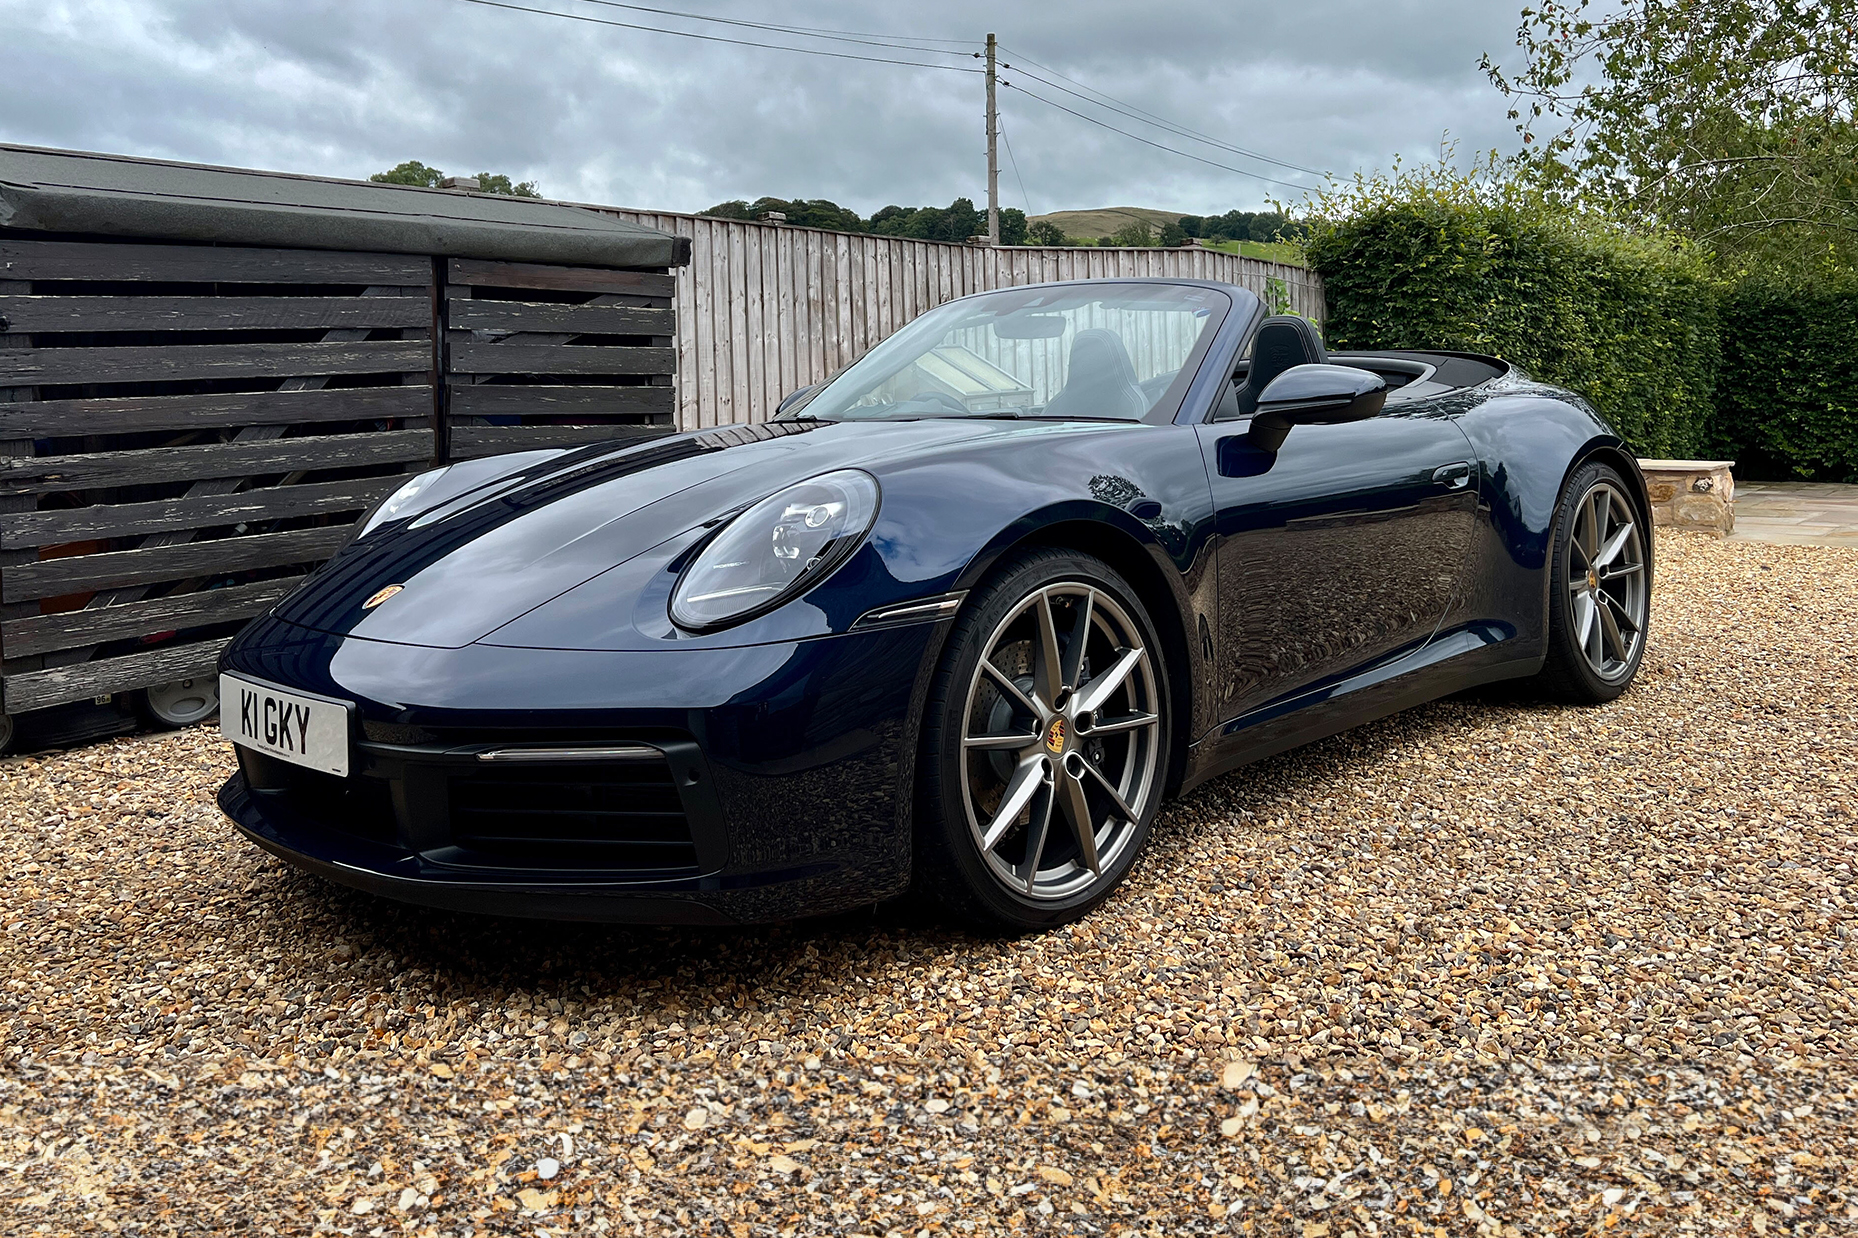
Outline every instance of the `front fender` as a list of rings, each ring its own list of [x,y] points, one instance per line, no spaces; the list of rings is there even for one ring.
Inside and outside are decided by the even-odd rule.
[[[774,612],[700,637],[678,631],[668,622],[668,600],[685,555],[702,530],[684,532],[566,592],[482,638],[483,643],[536,648],[624,649],[729,647],[808,639],[845,632],[870,611],[972,587],[1008,549],[1056,523],[1107,528],[1145,548],[1168,578],[1175,603],[1186,605],[1180,577],[1190,569],[1210,521],[1210,493],[1192,428],[1056,424],[973,446],[864,464],[877,478],[883,495],[879,515],[866,544],[829,578]]]

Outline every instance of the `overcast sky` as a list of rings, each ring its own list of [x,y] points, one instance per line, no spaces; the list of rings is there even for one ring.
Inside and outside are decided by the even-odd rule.
[[[364,176],[410,158],[460,174],[487,170],[538,181],[546,196],[662,210],[696,210],[731,197],[828,197],[866,214],[886,204],[944,204],[959,194],[985,203],[983,79],[968,73],[768,51],[442,0],[0,0],[0,140],[340,176]],[[1000,37],[1004,59],[1069,90],[1075,81],[1229,145],[1340,175],[1435,156],[1447,130],[1466,152],[1515,144],[1502,100],[1477,69],[1481,52],[1512,56],[1518,0],[1178,0],[1170,4],[1069,0],[1066,4],[799,2],[771,6],[740,0],[659,0],[658,8],[927,41]],[[1130,204],[1205,214],[1299,196],[1297,191],[1143,146],[1008,88],[999,91],[1003,126],[1018,168],[1002,154],[1001,205],[1047,211]],[[974,68],[972,59],[669,18],[583,0],[509,0],[514,4],[756,41]],[[1308,185],[1315,178],[1158,130],[1007,70],[1001,76],[1050,100],[1213,161]]]

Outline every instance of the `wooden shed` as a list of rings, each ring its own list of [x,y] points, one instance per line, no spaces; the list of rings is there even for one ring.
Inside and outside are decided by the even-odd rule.
[[[20,731],[42,744],[128,728],[131,703],[172,725],[211,713],[216,654],[237,627],[273,604],[345,541],[354,522],[410,472],[459,458],[674,428],[672,267],[688,261],[689,240],[584,209],[534,200],[0,145],[0,745]]]

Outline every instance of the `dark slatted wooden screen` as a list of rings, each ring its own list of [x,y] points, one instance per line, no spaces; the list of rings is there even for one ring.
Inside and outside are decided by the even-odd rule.
[[[669,432],[675,420],[673,279],[669,274],[454,259],[447,262],[446,286],[449,456],[461,459],[507,451],[611,439],[629,426],[641,434]]]
[[[219,648],[240,624],[271,606],[346,539],[356,518],[407,474],[435,460],[670,430],[673,416],[671,278],[664,274],[359,253],[0,238],[0,675],[9,714],[212,672]]]

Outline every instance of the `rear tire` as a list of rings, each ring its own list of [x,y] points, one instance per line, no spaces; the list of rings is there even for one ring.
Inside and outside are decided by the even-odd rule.
[[[968,926],[991,932],[1032,932],[1077,920],[1109,896],[1131,869],[1148,836],[1162,797],[1172,742],[1167,672],[1153,623],[1134,591],[1109,565],[1087,555],[1042,549],[1013,559],[971,594],[952,632],[927,703],[916,831],[916,888]]]
[[[1562,491],[1551,547],[1547,659],[1537,682],[1554,698],[1581,704],[1599,704],[1616,698],[1631,684],[1642,661],[1648,632],[1651,587],[1650,528],[1631,488],[1614,468],[1594,461],[1575,470]]]

